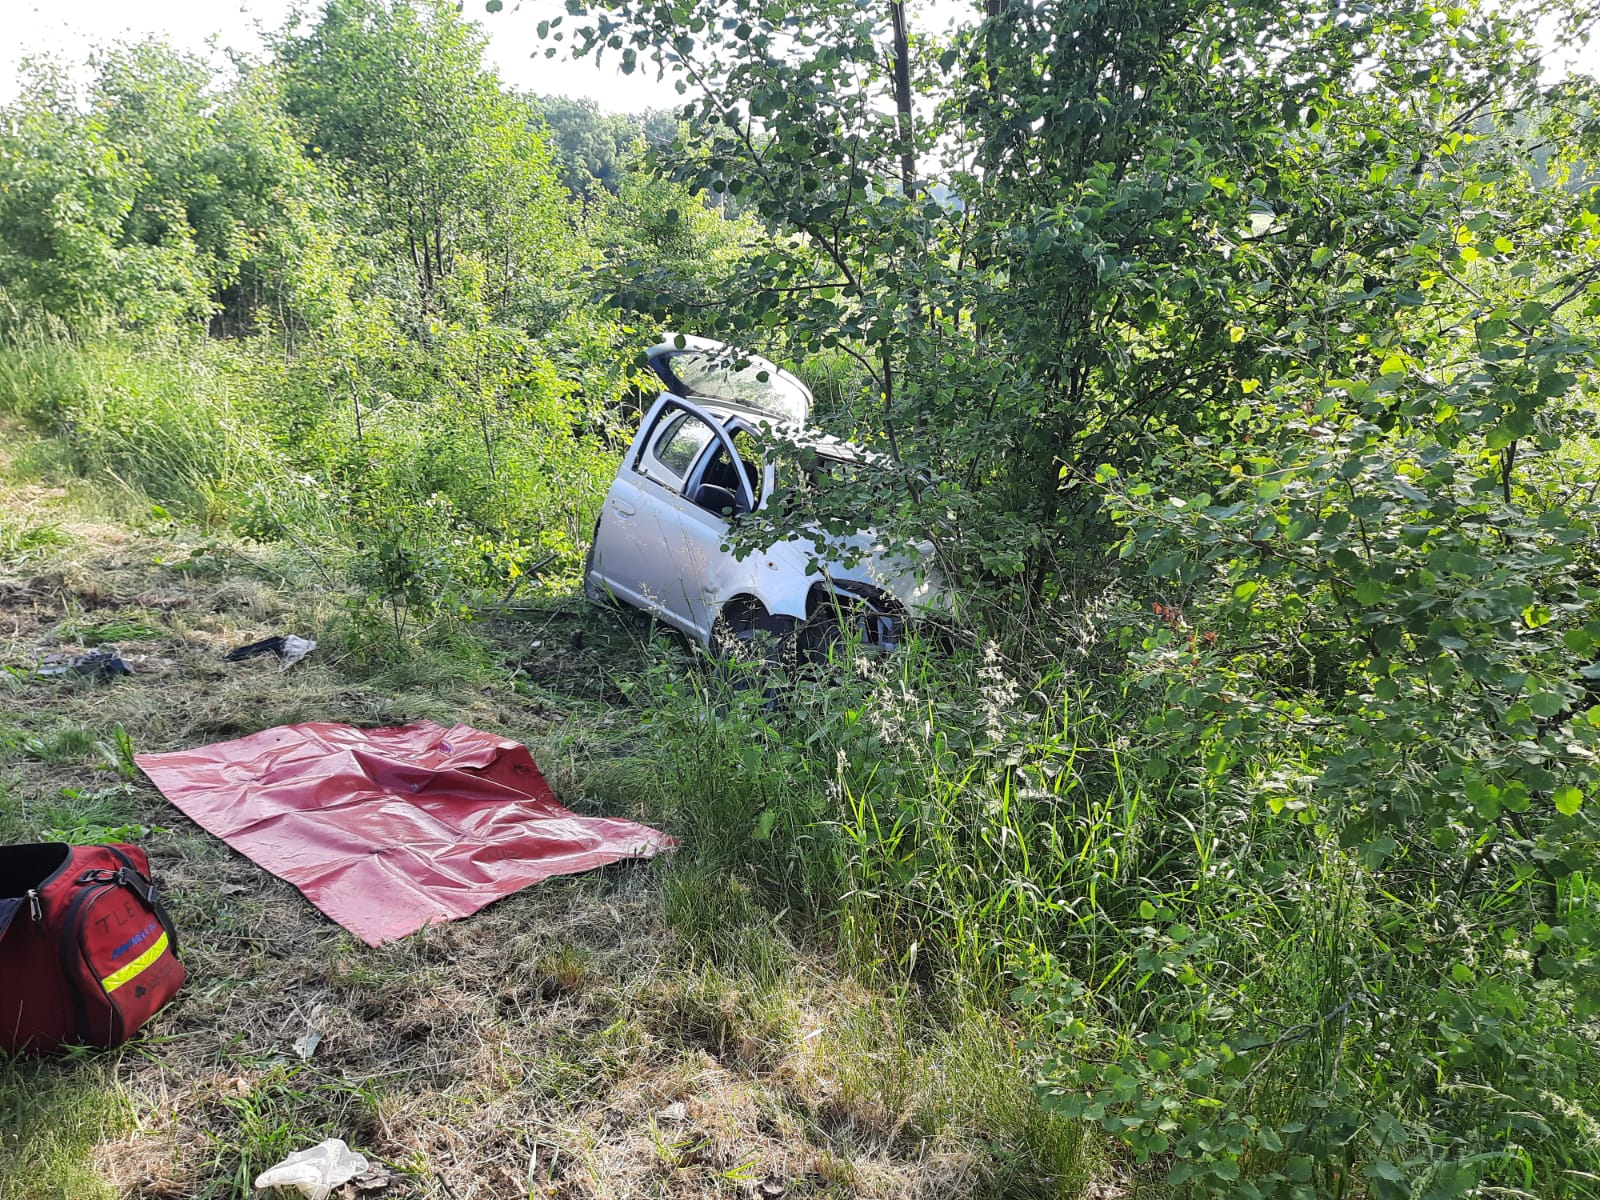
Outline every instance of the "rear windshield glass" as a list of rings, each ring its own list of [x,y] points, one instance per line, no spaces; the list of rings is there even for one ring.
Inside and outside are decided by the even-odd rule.
[[[734,370],[734,364],[740,360],[729,353],[696,350],[668,351],[654,360],[656,370],[676,394],[726,402],[776,417],[803,422],[809,408],[809,397],[801,387],[781,375],[771,364],[751,357],[742,369]]]

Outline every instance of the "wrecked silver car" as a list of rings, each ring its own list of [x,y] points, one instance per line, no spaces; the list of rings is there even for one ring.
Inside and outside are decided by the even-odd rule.
[[[720,650],[767,635],[813,649],[829,646],[846,625],[858,630],[863,642],[889,649],[901,639],[905,620],[943,608],[943,596],[926,562],[887,556],[870,529],[846,539],[846,554],[829,556],[820,538],[802,535],[739,558],[728,547],[731,521],[766,507],[778,490],[779,464],[767,448],[777,441],[803,448],[812,470],[827,472],[884,468],[882,459],[861,447],[806,429],[813,396],[797,378],[770,362],[707,339],[670,334],[648,352],[649,363],[664,388],[646,413],[606,497],[585,569],[585,591],[593,600],[611,597],[652,614],[706,647]]]

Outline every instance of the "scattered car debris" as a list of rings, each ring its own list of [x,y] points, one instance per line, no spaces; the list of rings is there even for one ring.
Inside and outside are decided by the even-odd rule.
[[[343,1140],[334,1137],[308,1149],[291,1154],[281,1163],[260,1174],[254,1181],[254,1187],[259,1190],[276,1188],[297,1190],[309,1200],[327,1200],[333,1189],[361,1176],[370,1169],[366,1157],[351,1150]]]
[[[291,634],[270,637],[235,649],[225,656],[225,661],[236,662],[268,654],[278,657],[281,671],[287,671],[316,649],[318,644],[315,640]]]
[[[284,647],[285,635],[276,635],[234,649],[225,656],[225,661],[232,662],[243,661],[254,657],[270,654],[281,656]]]
[[[314,639],[303,638],[293,634],[284,636],[284,645],[280,657],[280,671],[287,671],[317,648],[317,643]]]
[[[347,1200],[355,1200],[362,1195],[384,1191],[392,1181],[388,1169],[381,1165],[374,1165],[345,1184],[342,1195]]]
[[[56,654],[47,655],[41,661],[36,673],[45,677],[61,677],[72,675],[100,680],[132,675],[133,669],[115,647],[100,647],[78,655]]]

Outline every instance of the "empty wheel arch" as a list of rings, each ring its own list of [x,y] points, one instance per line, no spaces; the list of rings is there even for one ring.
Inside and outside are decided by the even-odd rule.
[[[740,661],[763,660],[785,668],[792,664],[795,644],[801,621],[793,616],[771,613],[761,601],[753,596],[741,595],[726,601],[712,625],[710,650],[718,658]]]
[[[798,631],[797,647],[801,660],[809,662],[826,661],[837,647],[851,637],[859,636],[861,644],[881,649],[891,649],[903,639],[905,613],[902,606],[882,589],[852,580],[848,584],[814,584],[808,593],[806,618]]]

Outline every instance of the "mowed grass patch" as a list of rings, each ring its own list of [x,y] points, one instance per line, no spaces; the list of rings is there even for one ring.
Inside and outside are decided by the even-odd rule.
[[[8,515],[0,516],[0,565],[13,568],[47,557],[49,551],[69,543],[70,538],[58,525],[34,520],[25,515]]]

